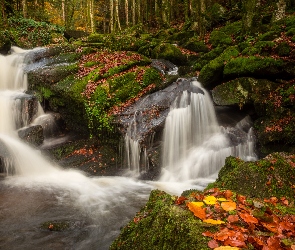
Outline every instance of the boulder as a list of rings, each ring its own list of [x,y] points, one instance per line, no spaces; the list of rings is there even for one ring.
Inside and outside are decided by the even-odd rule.
[[[34,146],[40,146],[43,142],[44,138],[43,133],[43,129],[41,125],[35,125],[33,126],[21,128],[22,129],[18,130],[18,136],[24,141]]]

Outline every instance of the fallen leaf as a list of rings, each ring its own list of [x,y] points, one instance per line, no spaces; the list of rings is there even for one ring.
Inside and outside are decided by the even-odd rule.
[[[223,244],[228,245],[234,247],[246,247],[246,245],[244,241],[242,241],[234,239],[229,238],[223,242],[225,243]]]
[[[261,222],[262,225],[268,230],[274,233],[277,233],[278,231],[278,225],[275,223],[274,222],[270,223]]]
[[[229,211],[236,210],[236,203],[234,202],[223,202],[222,201],[221,206],[225,211]]]
[[[191,202],[187,203],[187,205],[190,211],[192,211],[196,217],[201,218],[199,219],[203,220],[207,217],[206,216],[205,208],[200,208],[202,207],[195,205],[197,204],[193,204],[196,202]]]
[[[229,201],[227,199],[223,198],[217,198],[217,200],[222,202]]]
[[[213,249],[216,250],[238,250],[241,249],[237,247],[225,246],[221,246]]]
[[[233,223],[240,221],[239,220],[239,216],[237,215],[229,215],[227,219],[228,222]]]
[[[208,231],[204,232],[203,231],[202,235],[208,237],[213,237],[214,235],[212,232]]]
[[[213,239],[214,240],[210,240],[208,243],[208,247],[214,249],[218,247],[219,245],[217,241]]]
[[[203,220],[203,222],[211,224],[221,224],[226,223],[224,221],[211,219],[207,219]]]
[[[187,201],[187,198],[182,196],[178,197],[178,199],[174,202],[178,205],[179,205],[183,204],[186,199]]]
[[[214,205],[215,204],[217,199],[215,198],[217,197],[211,196],[206,196],[203,201],[208,205]]]
[[[258,222],[258,220],[254,217],[251,215],[247,213],[238,213],[238,214],[246,223],[250,223],[257,224]]]
[[[228,198],[232,197],[233,194],[231,190],[226,190],[226,192],[225,190],[223,194],[224,196],[224,197],[228,199]]]

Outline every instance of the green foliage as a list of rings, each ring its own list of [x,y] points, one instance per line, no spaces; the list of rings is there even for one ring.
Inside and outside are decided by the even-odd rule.
[[[186,58],[182,53],[179,48],[176,47],[176,46],[169,43],[163,43],[154,48],[152,52],[152,58],[159,59],[164,59],[168,60],[177,65],[182,65],[186,63]]]
[[[272,41],[278,37],[280,36],[280,31],[276,31],[270,30],[272,31],[269,31],[263,34],[258,37],[258,40],[263,41]]]
[[[143,80],[142,85],[145,87],[153,83],[157,85],[155,86],[160,86],[161,82],[162,84],[162,79],[160,74],[156,69],[152,68],[148,68],[145,72],[143,76]]]
[[[202,68],[199,75],[199,81],[203,83],[205,85],[210,85],[219,81],[222,79],[222,74],[224,67],[225,64],[233,58],[238,56],[239,52],[236,47],[229,47],[218,57],[211,61]]]
[[[217,30],[215,30],[211,32],[209,42],[211,43],[213,47],[224,46],[228,46],[232,45],[233,42],[231,37],[224,32]]]
[[[278,44],[276,48],[276,51],[279,56],[288,56],[290,53],[291,49],[288,43],[286,42],[282,42]]]
[[[9,37],[20,47],[26,48],[30,48],[39,46],[43,46],[52,43],[52,33],[59,34],[63,34],[63,28],[54,25],[50,25],[44,22],[37,22],[31,19],[27,19],[14,17],[8,18],[8,23],[11,28],[9,31]]]

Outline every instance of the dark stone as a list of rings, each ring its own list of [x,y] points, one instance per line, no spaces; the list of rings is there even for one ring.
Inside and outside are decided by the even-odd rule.
[[[34,146],[39,146],[43,143],[44,139],[43,133],[43,129],[41,125],[33,125],[35,126],[26,127],[19,130],[18,129],[18,134],[21,139],[26,142]]]
[[[88,35],[90,34],[84,31],[74,30],[65,30],[64,33],[64,37],[69,40],[70,39],[72,38],[77,39],[84,37],[90,36]]]

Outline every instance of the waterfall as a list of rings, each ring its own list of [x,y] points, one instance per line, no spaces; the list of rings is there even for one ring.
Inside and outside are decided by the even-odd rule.
[[[184,91],[180,97],[175,100],[166,119],[164,130],[163,147],[163,167],[161,181],[182,181],[193,180],[199,178],[210,178],[210,176],[215,176],[223,165],[226,157],[231,155],[239,157],[246,160],[250,159],[252,160],[256,158],[254,151],[253,134],[252,128],[248,131],[247,140],[237,145],[231,145],[229,138],[227,137],[226,130],[219,126],[211,99],[207,91],[196,81],[190,83],[195,85],[203,90],[204,94],[198,93],[191,93]]]

